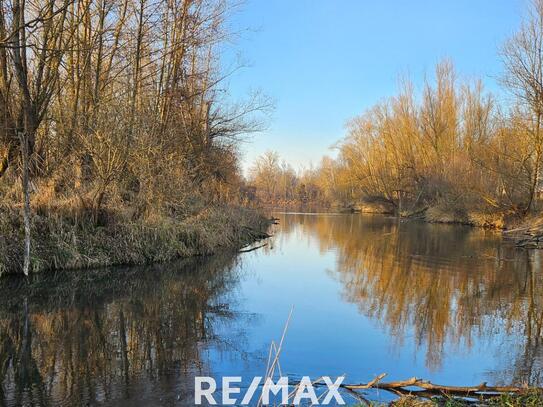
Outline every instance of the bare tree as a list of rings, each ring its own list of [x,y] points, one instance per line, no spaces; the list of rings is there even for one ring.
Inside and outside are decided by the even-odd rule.
[[[517,34],[504,45],[502,53],[506,69],[506,74],[503,79],[504,84],[512,91],[523,108],[525,118],[523,122],[524,135],[529,141],[531,153],[530,162],[531,181],[530,186],[530,195],[524,211],[529,212],[534,202],[539,184],[543,155],[543,136],[542,131],[543,107],[543,0],[533,0],[531,9],[528,17]]]

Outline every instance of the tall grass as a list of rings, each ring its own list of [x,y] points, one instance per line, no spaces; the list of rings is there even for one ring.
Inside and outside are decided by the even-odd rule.
[[[403,396],[389,403],[375,402],[370,401],[365,404],[358,404],[357,407],[367,406],[374,407],[464,407],[474,406],[487,407],[539,407],[543,405],[543,394],[539,391],[528,391],[524,394],[511,395],[509,394],[475,402],[472,400],[466,400],[455,398],[441,397],[437,397],[431,400],[420,399],[414,396]]]
[[[31,265],[34,272],[61,269],[77,269],[116,265],[129,265],[161,262],[184,257],[212,254],[222,250],[235,250],[252,241],[264,237],[267,226],[267,219],[260,213],[249,209],[224,205],[207,206],[188,216],[156,215],[143,218],[134,218],[121,209],[109,208],[102,213],[99,222],[93,221],[91,217],[70,207],[50,209],[38,208],[33,218],[32,235]],[[22,263],[23,229],[19,207],[5,205],[0,205],[0,274],[20,272]]]

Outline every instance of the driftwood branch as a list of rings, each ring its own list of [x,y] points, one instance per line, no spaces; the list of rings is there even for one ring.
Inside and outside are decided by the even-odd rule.
[[[257,240],[261,240],[272,237],[273,236],[261,230],[257,230],[253,228],[246,226],[242,225],[241,228],[245,229],[249,235],[253,238]]]
[[[432,398],[437,396],[448,397],[455,397],[477,399],[486,399],[504,394],[518,394],[525,393],[529,391],[539,391],[543,392],[543,388],[538,387],[518,386],[488,386],[486,382],[472,386],[450,386],[437,384],[421,379],[414,377],[406,380],[387,382],[382,382],[382,379],[387,375],[384,373],[379,375],[367,383],[355,384],[341,384],[341,387],[351,392],[355,392],[359,390],[378,389],[388,391],[399,396],[408,395],[425,398]]]
[[[542,219],[537,221],[530,224],[530,225],[504,231],[503,235],[505,239],[514,241],[517,247],[529,248],[543,248],[543,223]]]
[[[267,246],[267,243],[248,249],[245,249],[239,250],[238,254],[239,253],[246,253],[254,251],[263,247]]]

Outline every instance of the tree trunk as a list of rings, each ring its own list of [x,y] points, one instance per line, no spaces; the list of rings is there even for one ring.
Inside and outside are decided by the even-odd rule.
[[[540,175],[541,167],[541,162],[543,154],[543,149],[539,140],[538,139],[536,146],[536,156],[534,166],[535,166],[534,171],[532,182],[530,189],[530,194],[529,201],[524,212],[526,214],[530,212],[532,208],[533,204],[537,197],[538,192]]]
[[[31,239],[30,208],[29,174],[29,160],[28,137],[26,133],[19,133],[21,147],[22,161],[22,185],[24,197],[24,208],[23,212],[24,226],[24,246],[23,271],[26,277],[29,275],[30,263],[30,247]]]

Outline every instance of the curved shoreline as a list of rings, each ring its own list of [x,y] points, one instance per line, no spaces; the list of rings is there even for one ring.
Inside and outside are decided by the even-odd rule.
[[[266,230],[271,222],[261,213],[252,209],[224,205],[207,207],[198,213],[181,219],[170,216],[144,220],[134,220],[113,214],[106,225],[97,225],[85,220],[76,220],[65,214],[56,212],[33,216],[31,267],[34,273],[66,269],[85,269],[112,266],[160,263],[176,259],[213,254],[223,251],[234,251],[248,244],[266,237]],[[0,225],[0,275],[20,273],[22,268],[22,256],[23,241],[22,226],[16,210],[4,208],[0,208],[3,221]]]

